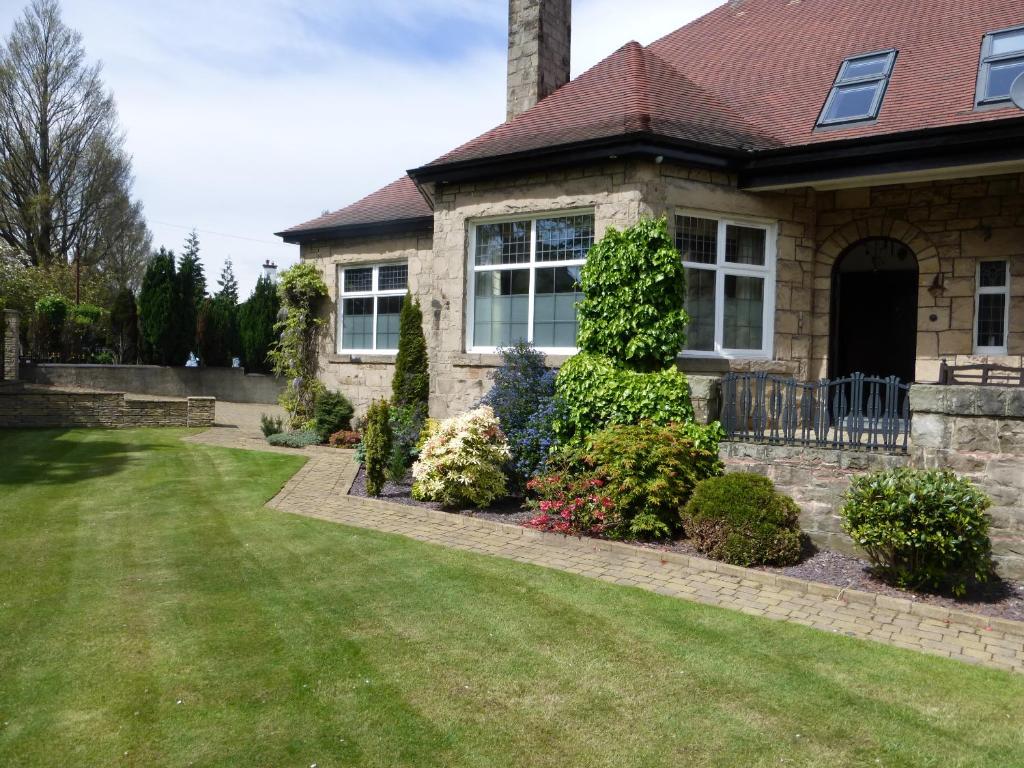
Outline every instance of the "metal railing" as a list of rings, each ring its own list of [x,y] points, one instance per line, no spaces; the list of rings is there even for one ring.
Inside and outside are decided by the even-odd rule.
[[[911,420],[909,386],[896,377],[874,377],[856,373],[844,378],[807,382],[761,373],[729,373],[722,380],[722,422],[728,439],[823,448],[842,449],[846,448],[893,453],[907,453]]]
[[[966,384],[975,385],[1024,387],[1024,367],[1018,368],[992,364],[981,364],[950,366],[944,359],[940,366],[939,383],[946,385]]]

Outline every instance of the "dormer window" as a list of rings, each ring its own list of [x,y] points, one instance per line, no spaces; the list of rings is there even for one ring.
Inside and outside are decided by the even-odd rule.
[[[876,119],[891,75],[896,55],[895,49],[851,57],[843,62],[818,121],[817,126],[833,126]]]
[[[1009,101],[1010,89],[1016,78],[1024,74],[1024,26],[984,35],[977,85],[976,102],[978,106]]]

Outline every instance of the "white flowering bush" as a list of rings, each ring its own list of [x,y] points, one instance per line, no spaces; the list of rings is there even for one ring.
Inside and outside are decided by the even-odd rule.
[[[416,499],[441,503],[446,506],[457,507],[470,505],[481,508],[507,494],[507,481],[503,469],[511,457],[506,438],[491,407],[483,406],[459,416],[441,421],[423,446],[418,459],[413,467],[414,484],[412,493]]]

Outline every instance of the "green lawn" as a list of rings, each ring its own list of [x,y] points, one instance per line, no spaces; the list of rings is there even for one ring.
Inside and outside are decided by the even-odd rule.
[[[139,431],[0,432],[0,765],[9,766],[557,766],[999,766],[1024,766],[1024,678],[746,616],[563,574],[270,511],[261,507],[300,465],[300,458],[182,444],[183,430]]]

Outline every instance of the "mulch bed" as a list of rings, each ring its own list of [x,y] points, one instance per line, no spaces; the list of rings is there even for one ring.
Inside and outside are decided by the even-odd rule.
[[[786,567],[763,567],[758,569],[795,578],[895,597],[942,607],[1005,619],[1024,621],[1024,583],[1001,580],[977,587],[961,598],[938,594],[908,592],[885,583],[872,574],[869,563],[864,559],[835,551],[820,549],[810,546],[799,564]],[[454,510],[432,502],[422,502],[411,498],[412,475],[400,483],[386,482],[380,500],[479,518],[510,525],[522,525],[533,517],[534,513],[522,509],[519,500],[508,499],[485,510],[472,509]],[[703,557],[687,539],[666,543],[626,542],[639,548],[678,553],[693,557]],[[364,470],[361,466],[349,494],[367,498]]]

